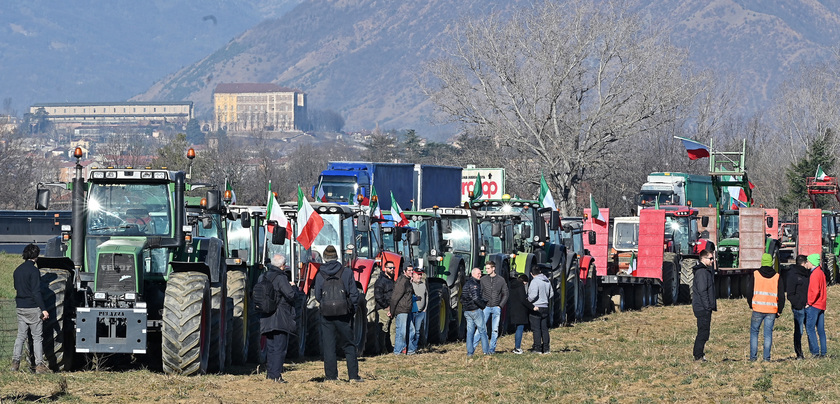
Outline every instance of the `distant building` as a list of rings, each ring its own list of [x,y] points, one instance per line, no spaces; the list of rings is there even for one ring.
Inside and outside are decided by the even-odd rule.
[[[306,118],[306,109],[305,94],[299,90],[283,87],[269,83],[221,83],[215,88],[213,97],[215,130],[222,129],[230,132],[264,130],[269,131],[287,132],[301,130],[302,125]]]
[[[97,102],[95,103],[41,103],[30,106],[29,113],[35,116],[45,113],[44,118],[58,128],[74,129],[86,126],[92,127],[115,126],[153,126],[168,123],[185,124],[193,118],[193,102]]]

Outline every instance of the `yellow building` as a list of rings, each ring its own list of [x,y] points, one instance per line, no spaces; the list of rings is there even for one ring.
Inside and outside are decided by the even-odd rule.
[[[230,132],[263,130],[283,132],[301,130],[302,125],[306,118],[306,109],[305,94],[299,90],[283,87],[269,83],[220,83],[214,91],[214,121],[215,129],[222,129]]]

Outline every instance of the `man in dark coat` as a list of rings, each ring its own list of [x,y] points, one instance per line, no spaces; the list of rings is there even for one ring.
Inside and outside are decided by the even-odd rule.
[[[508,313],[511,324],[516,325],[514,354],[522,354],[521,343],[525,325],[529,322],[529,314],[534,311],[534,305],[528,300],[525,285],[528,281],[528,276],[523,274],[518,277],[511,280],[509,289],[510,295],[508,302]]]
[[[261,282],[264,277],[269,277],[278,296],[278,306],[272,314],[263,314],[260,319],[260,333],[266,337],[266,378],[279,383],[286,383],[282,377],[284,363],[288,345],[289,335],[295,331],[296,326],[294,318],[294,302],[296,293],[294,288],[285,273],[286,257],[280,254],[275,254],[272,258],[267,272],[261,275],[257,282]]]
[[[40,272],[35,263],[40,253],[40,249],[37,245],[29,244],[24,249],[22,255],[24,262],[17,267],[13,274],[13,281],[16,292],[16,309],[18,324],[18,331],[13,350],[11,370],[18,371],[24,343],[26,342],[28,332],[31,333],[36,366],[35,370],[37,374],[50,373],[49,369],[44,362],[42,338],[43,321],[50,317],[40,290]]]
[[[466,321],[466,333],[467,355],[468,359],[473,356],[475,349],[474,339],[476,335],[480,338],[483,352],[489,355],[489,343],[486,328],[486,322],[483,315],[483,309],[486,305],[486,301],[482,298],[481,286],[479,280],[482,274],[480,268],[473,268],[470,276],[465,283],[462,289],[461,300]]]
[[[353,317],[352,309],[359,304],[360,295],[353,279],[353,271],[343,266],[338,260],[338,254],[334,246],[330,245],[324,250],[323,257],[324,262],[319,269],[319,274],[315,278],[314,294],[319,304],[323,297],[323,288],[327,277],[338,274],[342,270],[340,278],[349,299],[351,312],[345,315],[335,316],[322,316],[320,330],[325,372],[325,380],[338,380],[337,359],[336,354],[337,342],[339,342],[344,352],[348,370],[348,375],[351,382],[363,382],[358,373],[358,366],[357,351],[353,339],[351,324]]]
[[[379,352],[384,352],[388,350],[392,350],[394,345],[396,332],[392,314],[389,310],[391,299],[395,285],[394,277],[396,266],[394,262],[386,262],[379,276],[374,284],[374,290],[375,308],[377,313],[378,321],[382,330],[388,336],[384,339],[390,342],[390,347],[379,347]]]
[[[407,347],[408,329],[409,317],[411,312],[413,300],[413,288],[411,284],[411,275],[413,272],[413,266],[407,266],[403,275],[398,277],[391,296],[389,311],[394,319],[395,325],[395,340],[393,354],[398,355],[406,353]]]
[[[802,335],[805,328],[805,307],[807,303],[808,291],[810,276],[810,271],[804,265],[807,261],[806,255],[798,255],[796,258],[796,264],[791,266],[788,270],[786,276],[786,287],[787,297],[790,303],[793,314],[794,325],[793,343],[797,361],[804,359],[801,343]]]
[[[705,353],[705,345],[709,338],[712,312],[717,310],[716,299],[716,293],[714,285],[714,257],[713,253],[707,250],[703,250],[699,255],[700,259],[699,263],[693,268],[694,274],[692,305],[693,311],[697,321],[697,327],[698,329],[694,344],[693,354],[695,361],[706,362]]]

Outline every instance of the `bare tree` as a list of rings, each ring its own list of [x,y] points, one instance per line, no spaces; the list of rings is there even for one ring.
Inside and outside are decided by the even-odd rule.
[[[608,3],[595,5],[582,0],[573,0],[562,4],[548,1],[516,12],[511,16],[496,14],[466,21],[456,31],[453,45],[445,51],[448,56],[432,61],[425,67],[424,90],[445,114],[465,125],[466,131],[489,133],[501,146],[510,147],[516,152],[508,170],[509,178],[523,175],[533,181],[542,170],[556,194],[561,212],[577,212],[578,187],[595,168],[629,154],[618,154],[612,146],[616,143],[668,124],[679,109],[690,105],[699,88],[699,79],[689,69],[686,52],[668,43],[666,35],[655,27],[643,24],[638,17]]]

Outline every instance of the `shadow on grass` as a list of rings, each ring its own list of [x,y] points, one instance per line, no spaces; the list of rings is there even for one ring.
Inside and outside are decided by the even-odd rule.
[[[4,396],[0,396],[0,402],[8,401],[13,402],[39,402],[56,401],[67,394],[64,392],[57,392],[52,394],[44,396],[39,395],[29,394],[15,395],[15,394]]]

